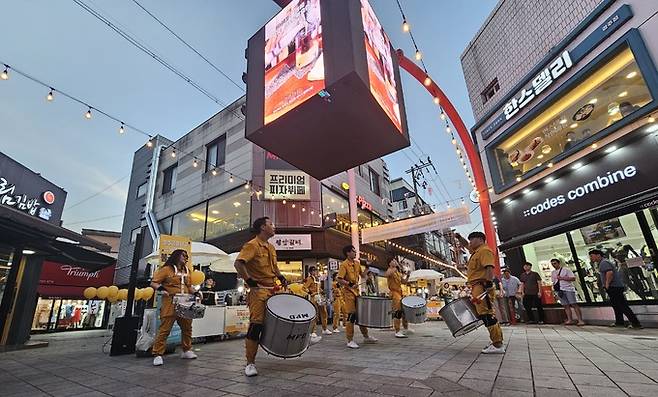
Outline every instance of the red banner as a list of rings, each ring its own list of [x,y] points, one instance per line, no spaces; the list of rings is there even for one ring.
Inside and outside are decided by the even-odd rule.
[[[103,269],[96,271],[90,271],[82,267],[67,264],[55,263],[57,262],[44,261],[39,282],[40,285],[74,286],[81,287],[96,287],[112,285],[114,274],[114,266],[109,266]]]

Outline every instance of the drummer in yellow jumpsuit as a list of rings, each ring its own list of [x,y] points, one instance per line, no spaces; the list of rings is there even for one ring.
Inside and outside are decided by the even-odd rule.
[[[275,227],[267,216],[255,220],[253,224],[253,231],[257,236],[245,244],[242,248],[236,260],[234,265],[239,275],[250,288],[247,299],[250,315],[250,322],[245,341],[246,358],[247,362],[245,369],[245,376],[254,376],[258,374],[255,364],[255,360],[262,331],[267,299],[272,296],[277,288],[277,279],[286,288],[287,281],[278,268],[275,247],[267,241],[275,234]]]
[[[304,289],[309,295],[309,299],[314,306],[320,318],[323,330],[323,334],[328,335],[333,333],[327,329],[327,311],[325,305],[320,305],[319,302],[322,296],[320,290],[319,273],[316,267],[312,266],[309,269],[309,274],[304,283]],[[321,337],[316,334],[317,320],[312,323],[310,343],[314,344],[320,341]]]
[[[338,273],[334,272],[332,278],[333,313],[333,333],[340,333],[339,326],[341,314],[343,315],[344,324],[347,316],[345,312],[345,308],[343,300],[343,289],[341,285],[337,280]]]
[[[388,268],[385,275],[392,302],[392,306],[394,321],[395,337],[400,338],[407,338],[407,333],[410,333],[407,320],[402,309],[402,301],[403,295],[402,288],[402,284],[407,282],[406,278],[403,279],[399,264],[395,258],[391,258],[389,261]],[[405,332],[401,332],[401,322]]]
[[[359,346],[353,339],[354,335],[354,325],[357,321],[356,300],[359,295],[359,278],[366,276],[366,270],[362,271],[361,266],[356,260],[356,250],[354,246],[350,245],[343,248],[343,252],[347,259],[340,264],[337,279],[339,283],[343,285],[344,291],[345,312],[347,313],[346,336],[348,342],[347,347],[358,350]],[[361,332],[364,338],[364,342],[369,343],[376,343],[377,339],[368,335],[368,329],[363,326],[359,326]]]
[[[482,350],[482,354],[501,354],[505,353],[502,330],[496,318],[493,303],[495,300],[495,290],[493,285],[495,256],[492,250],[485,244],[486,240],[485,234],[481,232],[472,232],[468,237],[468,241],[458,234],[455,235],[463,245],[467,246],[471,255],[467,264],[467,281],[472,289],[472,295],[479,318],[483,321],[489,332],[491,344]],[[483,298],[478,298],[486,292]]]
[[[181,329],[181,339],[183,353],[180,358],[187,359],[193,359],[197,358],[196,354],[192,351],[192,319],[188,319],[176,316],[173,300],[174,295],[181,293],[191,294],[190,272],[186,265],[188,258],[187,252],[179,249],[173,251],[163,266],[156,271],[151,282],[151,287],[163,293],[161,302],[160,315],[161,323],[156,338],[152,347],[152,353],[154,357],[153,364],[155,366],[163,365],[163,360],[162,356],[166,349],[166,341],[172,329],[174,322],[178,323]]]

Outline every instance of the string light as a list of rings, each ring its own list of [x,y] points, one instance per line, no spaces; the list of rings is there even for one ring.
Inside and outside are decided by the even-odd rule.
[[[294,203],[290,206],[293,208],[297,207],[296,206],[296,204]]]
[[[0,79],[4,80],[8,80],[9,78],[9,69],[10,67],[8,65],[4,64],[4,68],[5,67],[3,71],[0,75]]]
[[[287,204],[287,202],[284,198],[284,200],[282,200],[282,204],[285,205]]]
[[[424,79],[424,85],[426,86],[430,86],[432,83],[432,81],[430,77],[429,76]]]
[[[410,31],[410,27],[409,23],[405,20],[404,19],[402,26],[402,28],[403,32],[408,33]]]
[[[124,134],[125,130],[124,128],[124,124],[122,123],[119,129],[119,134]]]
[[[419,61],[422,59],[422,53],[418,50],[416,50],[415,55],[415,59]]]
[[[233,175],[231,173],[229,180],[230,183],[233,183],[234,181]]]
[[[249,189],[250,188],[250,184],[248,181],[244,186],[245,189]]]
[[[46,97],[46,100],[49,102],[53,101],[54,97],[53,89],[51,88],[49,92]]]
[[[87,119],[91,119],[92,117],[91,107],[89,107],[87,112],[85,113],[84,117]]]
[[[174,158],[176,157],[176,152],[174,149],[171,154],[171,157]]]
[[[151,139],[149,139],[146,144],[146,145],[148,148],[152,148],[153,147],[153,143]]]

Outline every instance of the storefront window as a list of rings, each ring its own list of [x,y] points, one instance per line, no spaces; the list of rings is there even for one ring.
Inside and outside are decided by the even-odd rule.
[[[361,209],[357,209],[357,214],[359,226],[361,228],[368,228],[372,226],[371,214],[370,213],[366,211]]]
[[[0,245],[0,303],[3,297],[7,281],[12,263],[13,252],[13,248],[8,246]]]
[[[524,125],[521,129],[492,149],[490,154],[495,160],[491,171],[498,174],[499,186],[514,183],[515,179],[535,169],[546,166],[559,155],[576,151],[588,142],[596,141],[598,133],[651,102],[652,98],[645,81],[630,49],[626,48],[601,66],[595,69],[582,81],[565,94],[557,101]]]
[[[203,241],[204,235],[204,223],[206,216],[206,203],[203,203],[192,208],[174,215],[173,219],[172,230],[173,235],[188,237],[193,241]]]
[[[209,201],[208,210],[208,221],[206,233],[206,240],[208,240],[219,237],[245,229],[249,227],[250,218],[251,198],[249,192],[243,189],[239,189],[215,198]]]
[[[278,264],[279,269],[286,278],[290,283],[303,283],[302,265],[302,261],[279,261]]]
[[[172,225],[172,218],[171,216],[159,221],[158,224],[159,230],[161,234],[171,235]]]
[[[635,213],[618,217],[587,226],[571,232],[581,265],[588,273],[588,286],[593,301],[600,301],[607,300],[596,266],[590,262],[588,255],[589,249],[598,248],[605,252],[608,259],[613,260],[622,275],[627,288],[625,293],[628,300],[643,300],[656,298],[656,276],[651,263],[642,258],[641,253],[646,242]]]
[[[577,293],[577,298],[579,302],[586,302],[585,296],[577,268],[569,244],[566,234],[561,234],[542,240],[524,245],[523,249],[526,260],[534,265],[532,270],[541,275],[544,287],[552,289],[551,277],[551,273],[554,269],[549,261],[554,258],[560,259],[564,266],[570,269],[576,275],[576,279],[574,283]],[[579,255],[581,268],[582,267],[584,258]]]
[[[32,324],[32,331],[74,330],[81,329],[92,329],[102,327],[105,307],[105,301],[99,300],[91,300],[51,299],[39,297]]]
[[[323,215],[334,213],[336,214],[338,218],[341,218],[349,220],[349,207],[347,199],[346,199],[335,193],[326,187],[322,185],[322,195]]]

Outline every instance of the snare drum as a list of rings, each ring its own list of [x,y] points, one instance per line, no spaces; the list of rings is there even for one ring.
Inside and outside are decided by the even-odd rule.
[[[426,300],[418,296],[407,296],[401,300],[402,308],[404,312],[404,316],[408,323],[421,323],[425,322],[427,317],[426,312],[427,303]]]
[[[480,327],[484,323],[479,318],[475,307],[470,298],[459,298],[449,303],[440,310],[439,314],[445,322],[454,337],[461,336],[466,334]]]
[[[312,324],[316,319],[317,313],[312,303],[305,299],[293,294],[282,293],[274,295],[267,300],[264,321],[264,328],[260,341],[260,346],[268,353],[281,358],[292,358],[300,356],[308,349]]]
[[[173,303],[175,310],[176,316],[179,317],[189,319],[194,319],[203,318],[205,314],[205,305],[196,302],[196,296],[189,294],[175,294],[173,298]]]
[[[392,303],[391,299],[383,297],[367,296],[357,296],[357,324],[369,328],[390,328],[392,324]]]

